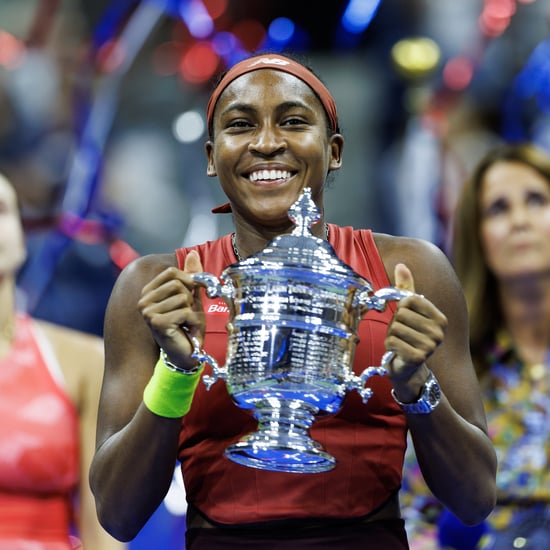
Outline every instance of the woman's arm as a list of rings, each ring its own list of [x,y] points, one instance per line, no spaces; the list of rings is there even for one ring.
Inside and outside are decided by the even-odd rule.
[[[454,271],[443,252],[432,244],[423,241],[390,237],[381,241],[380,248],[388,272],[396,285],[420,294],[401,301],[387,333],[386,348],[397,352],[397,358],[393,361],[390,376],[396,395],[401,402],[415,402],[431,369],[442,388],[441,403],[430,414],[407,414],[407,420],[422,474],[434,495],[466,524],[474,524],[483,520],[494,508],[496,496],[496,454],[487,433],[486,421],[481,395],[469,351],[469,330],[466,306],[462,290]],[[410,269],[396,265],[402,262]]]
[[[176,268],[174,255],[142,257],[126,268],[117,280],[108,305],[105,320],[105,370],[100,402],[97,429],[97,446],[90,474],[90,480],[100,520],[107,531],[120,540],[130,540],[134,538],[165,497],[171,482],[177,455],[181,418],[166,418],[153,413],[143,404],[143,392],[151,377],[158,358],[160,344],[181,359],[189,356],[191,349],[187,339],[174,337],[184,323],[202,329],[200,321],[188,314],[190,290],[184,284],[190,284],[190,278]],[[153,338],[152,326],[145,321],[144,312],[161,306],[169,308],[171,314],[153,315],[157,327]]]

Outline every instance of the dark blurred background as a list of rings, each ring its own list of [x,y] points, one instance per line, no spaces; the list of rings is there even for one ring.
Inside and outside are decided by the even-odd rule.
[[[230,215],[212,216],[210,208],[224,199],[215,180],[205,177],[204,110],[217,73],[249,53],[264,50],[292,52],[314,68],[335,95],[345,140],[344,164],[327,191],[327,218],[337,223],[425,238],[446,249],[449,224],[457,192],[470,167],[494,142],[529,139],[549,148],[550,73],[549,0],[338,0],[321,5],[315,0],[0,0],[0,168],[18,187],[31,255],[20,276],[21,302],[32,314],[101,335],[104,308],[119,270],[135,257],[213,238],[232,229]]]

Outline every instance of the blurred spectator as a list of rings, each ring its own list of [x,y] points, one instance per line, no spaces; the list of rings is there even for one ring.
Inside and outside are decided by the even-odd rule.
[[[15,550],[34,548],[53,550],[84,548],[88,550],[114,550],[126,547],[110,537],[98,523],[88,480],[88,472],[94,448],[98,401],[102,378],[103,347],[100,338],[34,319],[19,308],[16,299],[16,273],[26,259],[26,250],[15,191],[7,179],[0,175],[0,385],[2,398],[0,404],[0,548]]]
[[[490,434],[499,458],[497,507],[484,525],[473,528],[464,526],[446,510],[441,510],[424,485],[411,452],[406,466],[403,504],[406,516],[410,517],[412,549],[439,548],[467,550],[471,549],[550,548],[550,244],[550,155],[531,144],[496,146],[481,159],[463,188],[456,211],[453,250],[454,264],[464,289],[469,309],[472,353],[484,398]]]

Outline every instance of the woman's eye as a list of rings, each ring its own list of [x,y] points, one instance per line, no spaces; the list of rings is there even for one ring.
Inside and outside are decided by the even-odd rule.
[[[531,205],[539,206],[543,206],[549,203],[550,201],[549,197],[543,194],[539,193],[530,193],[527,198],[527,203]]]
[[[485,217],[493,217],[505,212],[507,209],[507,203],[503,200],[498,200],[488,206],[483,212]]]
[[[240,128],[251,126],[249,122],[245,120],[239,119],[240,120],[235,120],[230,122],[227,127]]]

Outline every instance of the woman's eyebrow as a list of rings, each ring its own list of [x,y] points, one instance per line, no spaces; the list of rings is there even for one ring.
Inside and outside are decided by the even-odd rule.
[[[228,105],[222,110],[220,114],[223,115],[226,113],[236,110],[240,111],[253,113],[257,110],[255,107],[248,103],[239,102],[235,102]]]
[[[252,113],[257,111],[256,107],[249,103],[239,102],[235,102],[226,106],[221,113],[222,114],[235,110]],[[276,106],[275,110],[278,112],[283,112],[289,109],[294,108],[299,108],[307,110],[312,111],[311,107],[309,107],[306,103],[299,101],[286,101]]]

